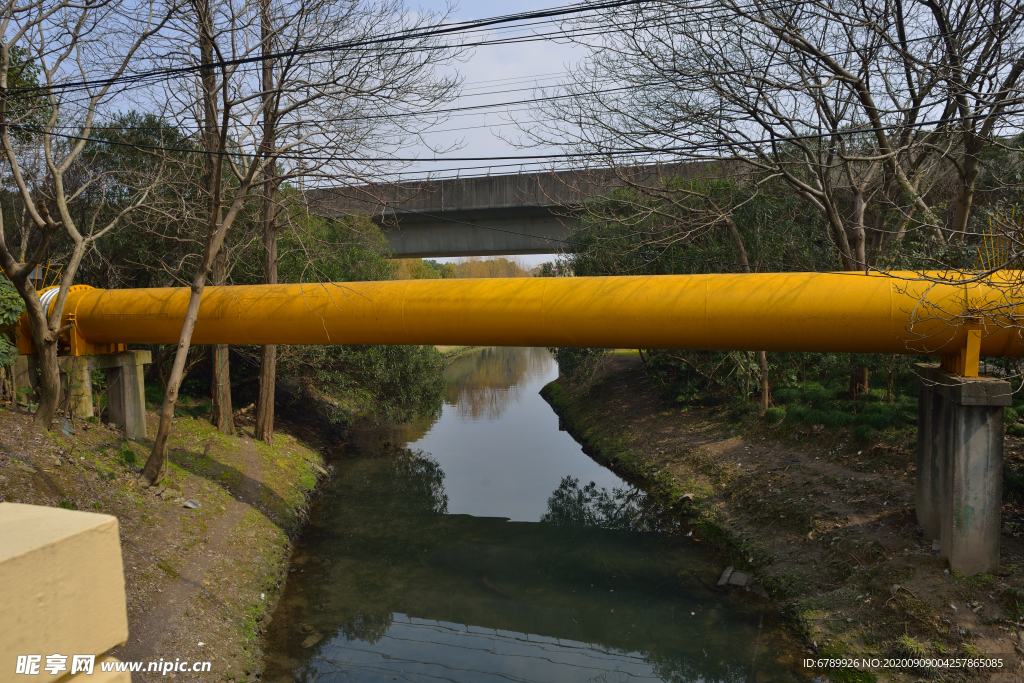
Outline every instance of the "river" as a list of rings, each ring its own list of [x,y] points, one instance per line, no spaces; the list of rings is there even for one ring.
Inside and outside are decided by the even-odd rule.
[[[726,558],[690,536],[680,520],[664,513],[641,492],[589,458],[567,433],[559,430],[559,419],[537,392],[558,375],[556,363],[546,349],[488,348],[462,353],[446,370],[446,399],[440,415],[414,424],[356,430],[332,460],[333,472],[311,507],[309,523],[296,545],[288,582],[267,632],[264,682],[337,682],[378,681],[521,683],[529,682],[724,681],[802,681],[797,642],[780,623],[777,607],[747,591],[718,589],[716,583]]]

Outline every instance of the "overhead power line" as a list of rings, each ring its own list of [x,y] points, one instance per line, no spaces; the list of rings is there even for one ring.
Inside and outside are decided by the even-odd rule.
[[[498,16],[476,21],[443,24],[426,29],[414,29],[383,37],[356,40],[225,60],[220,60],[205,64],[156,69],[104,79],[70,81],[65,83],[8,90],[8,96],[39,92],[63,91],[83,87],[99,87],[223,68],[278,60],[283,58],[344,50],[373,45],[380,45],[465,32],[471,30],[540,18],[549,18],[653,2],[657,0],[607,0],[603,2],[587,2],[535,11]]]
[[[390,119],[453,114],[460,115],[464,112],[494,108],[517,106],[527,106],[537,102],[601,95],[612,92],[655,87],[662,84],[671,85],[674,81],[666,78],[656,81],[584,92],[571,92],[559,95],[515,101],[455,107],[444,109],[434,109],[410,111],[401,111],[377,114],[318,119],[317,123],[329,123],[349,121]],[[533,88],[511,88],[461,95],[457,97],[480,97],[532,89],[541,90],[548,88],[565,88],[574,83],[558,83],[547,86],[537,85]],[[480,81],[475,83],[496,83],[508,81],[527,81],[531,79],[537,80],[544,76],[544,81],[559,75],[571,75],[570,72],[555,73],[506,79],[496,79]],[[92,131],[109,130],[161,130],[163,127],[91,126]],[[907,42],[915,42],[945,37],[947,33],[941,32],[908,38]],[[835,58],[860,52],[859,48],[850,49],[824,54],[828,57]],[[764,66],[794,66],[794,61],[785,59]],[[1003,22],[995,22],[974,28],[991,27]],[[179,130],[195,130],[186,126],[174,125]],[[78,130],[75,126],[63,126],[63,130]],[[966,29],[953,29],[948,34],[956,34]],[[721,75],[736,74],[736,71],[725,71]],[[626,28],[613,28],[609,26],[608,30],[630,30]],[[362,95],[357,93],[348,96],[357,99]],[[533,36],[539,40],[543,40],[545,36]],[[606,34],[606,29],[595,34]],[[50,130],[57,130],[62,127],[55,127]],[[801,0],[806,3],[814,0]],[[303,125],[297,122],[290,125]],[[802,61],[796,63],[803,65]]]
[[[626,156],[637,155],[699,152],[719,149],[746,148],[790,142],[826,139],[904,129],[914,129],[938,125],[949,125],[964,121],[983,119],[993,116],[1006,116],[1024,113],[1024,108],[1003,111],[998,114],[986,113],[946,119],[936,119],[906,124],[896,124],[857,128],[820,133],[735,142],[700,143],[689,145],[598,150],[590,152],[578,152],[529,155],[506,155],[502,156],[421,158],[417,157],[361,157],[336,155],[320,156],[308,156],[283,153],[272,153],[268,155],[231,151],[212,151],[187,148],[173,148],[66,134],[48,133],[62,138],[145,150],[243,158],[268,156],[278,160],[294,159],[303,161],[369,163],[411,162],[490,161],[528,161]],[[31,133],[45,133],[45,131],[31,127],[12,124],[8,127]]]

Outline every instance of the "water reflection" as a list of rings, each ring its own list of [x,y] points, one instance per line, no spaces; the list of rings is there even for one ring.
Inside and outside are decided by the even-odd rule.
[[[507,516],[451,514],[463,484],[451,485],[466,462],[448,454],[465,435],[452,425],[474,426],[447,408],[441,419],[413,449],[391,443],[380,433],[358,439],[334,459],[335,471],[311,510],[310,523],[296,549],[291,577],[267,633],[265,681],[490,681],[506,683],[524,681],[795,681],[797,649],[769,604],[752,601],[750,594],[722,591],[714,587],[723,559],[686,539],[677,521],[661,512],[647,497],[611,476],[604,484],[588,483],[591,461],[559,439],[542,443],[539,456],[557,462],[563,474],[553,480],[534,478],[533,496],[547,504],[529,506],[521,521],[508,521]],[[531,353],[490,355],[496,365],[518,369],[522,404],[538,399],[535,385],[546,376],[529,378]],[[474,457],[498,479],[509,452],[477,446]],[[475,427],[491,426],[494,441],[506,438],[507,423],[523,407],[518,406],[498,420],[481,415]],[[483,385],[500,389],[501,369],[476,374]],[[481,395],[468,385],[462,395]],[[489,508],[504,511],[499,498]],[[559,437],[556,424],[544,425]]]
[[[593,481],[581,487],[578,479],[567,475],[548,500],[547,511],[541,518],[541,522],[566,527],[591,527],[638,532],[656,531],[665,534],[680,533],[684,525],[679,518],[666,514],[644,492],[632,487],[617,487],[610,489],[598,486]]]
[[[483,419],[494,420],[499,419],[509,404],[520,401],[520,387],[532,384],[537,377],[549,374],[554,367],[554,360],[545,348],[487,347],[462,354],[455,358],[445,372],[446,387],[445,402],[457,408],[459,418],[475,420]]]
[[[557,377],[558,369],[547,349],[496,348],[479,350],[461,357],[445,373],[446,384],[450,389],[440,418],[420,437],[405,442],[409,447],[431,453],[445,473],[450,512],[503,517],[518,521],[538,521],[547,510],[547,499],[567,474],[609,489],[623,486],[623,482],[613,473],[590,459],[568,433],[559,430],[559,419],[539,394],[544,385]],[[472,406],[464,409],[463,400]]]
[[[381,681],[383,676],[412,681],[505,681],[748,680],[757,671],[757,680],[789,680],[792,645],[772,618],[765,629],[760,606],[748,604],[742,596],[709,589],[721,568],[718,558],[669,541],[664,534],[636,532],[649,526],[650,504],[640,495],[585,486],[568,477],[552,495],[544,523],[509,522],[503,519],[446,514],[443,474],[429,456],[393,446],[374,453],[353,453],[339,464],[296,554],[294,572],[269,630],[267,681]]]

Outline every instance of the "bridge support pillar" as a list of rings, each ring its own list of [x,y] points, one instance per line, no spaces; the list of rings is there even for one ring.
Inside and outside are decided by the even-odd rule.
[[[81,418],[92,417],[94,413],[93,392],[88,357],[82,356],[66,356],[58,358],[61,381],[61,391],[60,406],[67,409],[75,416]]]
[[[32,403],[36,398],[36,392],[38,384],[38,373],[37,354],[18,355],[13,370],[14,393],[17,400]]]
[[[144,383],[144,365],[151,362],[151,352],[147,350],[136,350],[109,354],[102,354],[89,357],[90,367],[106,369],[108,412],[110,422],[124,427],[127,439],[141,439],[146,437],[146,421]]]
[[[1003,419],[1004,407],[1012,404],[1011,385],[1005,380],[980,377],[964,377],[941,370],[939,365],[918,364],[916,368],[919,384],[918,447],[917,480],[915,502],[918,520],[928,539],[939,539],[941,556],[949,561],[950,568],[967,576],[996,571],[998,567],[1002,495]]]
[[[91,370],[102,369],[106,370],[108,415],[110,422],[123,427],[129,439],[146,438],[144,379],[144,365],[151,363],[151,352],[147,350],[137,350],[85,356],[62,356],[57,358],[61,377],[61,407],[70,409],[75,416],[90,417],[94,412]],[[38,399],[37,354],[18,356],[14,369],[15,392],[19,399],[31,403]]]

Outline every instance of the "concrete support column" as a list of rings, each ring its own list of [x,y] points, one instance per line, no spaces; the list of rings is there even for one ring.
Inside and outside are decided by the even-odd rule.
[[[61,389],[60,406],[70,410],[74,416],[82,418],[92,417],[94,413],[93,394],[89,360],[87,356],[66,356],[58,358],[61,381]]]
[[[998,569],[1002,477],[1003,411],[1012,401],[1010,382],[991,378],[967,378],[942,371],[938,365],[918,364],[919,394],[918,461],[916,503],[918,520],[927,535],[940,541],[940,555],[949,560],[950,568],[968,576]]]
[[[36,392],[38,384],[38,357],[35,353],[30,355],[19,355],[13,369],[14,389],[17,400],[23,400],[27,403],[33,403],[37,398]]]
[[[941,524],[941,505],[943,486],[942,480],[944,459],[939,455],[945,451],[942,445],[944,434],[938,433],[938,427],[944,423],[941,411],[945,403],[940,395],[932,391],[931,384],[922,380],[919,385],[917,444],[917,474],[915,500],[916,517],[925,534],[926,539],[939,539]]]
[[[111,354],[104,354],[89,357],[91,367],[106,369],[108,412],[110,422],[124,427],[128,439],[140,439],[146,437],[146,422],[143,366],[151,362],[151,352],[135,350]]]

